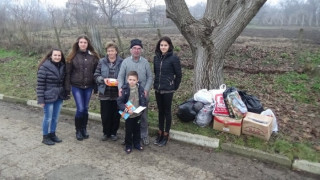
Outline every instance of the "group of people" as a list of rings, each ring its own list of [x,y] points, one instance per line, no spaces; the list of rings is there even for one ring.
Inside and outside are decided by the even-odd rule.
[[[66,59],[61,49],[53,49],[43,58],[38,67],[37,80],[37,93],[38,103],[43,107],[44,115],[42,123],[43,138],[42,143],[50,146],[63,141],[56,134],[56,130],[60,112],[63,101],[69,99],[71,91],[75,101],[76,107],[75,121],[76,139],[80,141],[89,138],[87,130],[89,104],[92,93],[99,92],[98,96],[100,101],[100,109],[103,131],[102,141],[111,140],[116,141],[121,117],[119,110],[129,114],[129,116],[125,121],[125,152],[129,154],[134,148],[140,151],[144,149],[140,142],[144,145],[149,145],[147,113],[150,90],[153,82],[158,110],[159,120],[159,129],[154,144],[161,146],[165,146],[168,142],[172,119],[171,110],[173,94],[179,87],[182,75],[180,61],[178,57],[173,54],[173,45],[170,37],[162,37],[156,45],[155,54],[153,62],[154,72],[154,79],[148,60],[142,57],[143,49],[142,41],[138,39],[131,40],[130,45],[130,51],[131,55],[123,60],[118,54],[119,52],[118,46],[112,42],[106,44],[106,56],[100,59],[99,55],[94,49],[88,37],[84,35],[80,35],[77,39]],[[142,106],[147,108],[139,113],[134,113],[131,107],[126,104],[130,101],[134,107]]]

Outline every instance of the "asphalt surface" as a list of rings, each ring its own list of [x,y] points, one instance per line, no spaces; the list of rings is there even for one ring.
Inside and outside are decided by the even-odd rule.
[[[121,143],[123,139],[123,129],[119,129],[121,139],[114,141],[109,140],[104,142],[100,141],[102,134],[102,128],[100,123],[96,121],[90,121],[88,125],[89,139],[81,141],[75,140],[75,134],[73,117],[65,115],[60,115],[60,121],[58,125],[57,134],[64,142],[52,146],[48,146],[41,143],[42,137],[41,125],[43,114],[42,109],[11,103],[0,101],[0,179],[118,179],[219,179],[285,179],[296,180],[317,179],[318,177],[314,175],[306,173],[293,171],[287,168],[278,165],[223,152],[216,149],[206,148],[183,143],[171,140],[165,147],[158,147],[152,144],[145,147],[145,150],[141,152],[134,150],[131,154],[127,155],[124,151]]]

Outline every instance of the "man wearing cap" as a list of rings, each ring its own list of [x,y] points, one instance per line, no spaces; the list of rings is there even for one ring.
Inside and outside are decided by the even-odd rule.
[[[141,56],[143,49],[142,41],[138,39],[133,39],[132,41],[131,39],[130,50],[131,56],[130,56],[123,60],[118,76],[118,82],[119,96],[123,95],[121,94],[122,90],[121,87],[125,84],[127,75],[129,71],[135,71],[138,73],[140,85],[144,88],[145,92],[145,96],[147,100],[147,106],[148,106],[149,97],[149,93],[153,80],[151,69],[148,60]],[[141,138],[144,145],[148,145],[149,143],[148,131],[147,112],[147,107],[144,112],[141,117],[140,124]]]

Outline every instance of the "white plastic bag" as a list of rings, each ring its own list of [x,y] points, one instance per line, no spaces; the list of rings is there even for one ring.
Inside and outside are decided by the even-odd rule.
[[[266,110],[262,112],[261,111],[261,115],[265,115],[268,116],[273,117],[272,127],[272,131],[274,132],[278,132],[278,127],[277,120],[274,114],[271,109],[268,109]]]
[[[208,91],[211,93],[211,94],[213,98],[218,94],[222,94],[226,89],[226,85],[225,84],[221,84],[223,85],[220,85],[219,89],[212,89]]]
[[[197,101],[201,102],[205,104],[209,104],[213,103],[213,99],[211,93],[206,89],[202,89],[198,91],[194,94],[194,100]]]

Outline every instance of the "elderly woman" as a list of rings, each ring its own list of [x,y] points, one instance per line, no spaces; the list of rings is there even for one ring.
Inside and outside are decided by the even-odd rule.
[[[100,110],[102,122],[103,130],[103,135],[101,141],[105,141],[109,138],[114,141],[118,140],[117,136],[117,132],[119,127],[120,119],[120,115],[118,112],[117,104],[118,92],[118,84],[117,80],[119,71],[122,63],[122,58],[118,56],[118,48],[116,44],[112,42],[106,44],[106,51],[107,55],[104,58],[100,59],[94,75],[95,80],[98,85],[99,96],[100,104]]]

